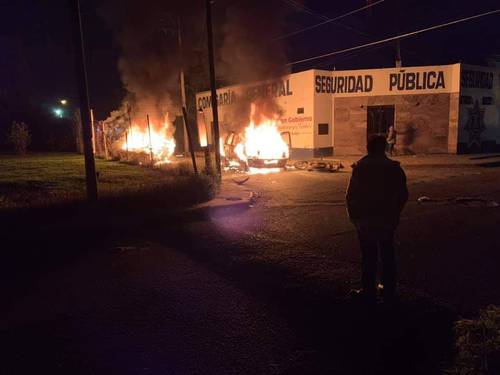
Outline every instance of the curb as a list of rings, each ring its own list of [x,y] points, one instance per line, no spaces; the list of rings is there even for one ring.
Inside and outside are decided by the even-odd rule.
[[[248,209],[251,207],[255,200],[255,192],[247,192],[246,196],[218,196],[211,200],[197,205],[187,210],[191,214],[196,214],[213,216],[214,214],[221,215],[228,215]]]

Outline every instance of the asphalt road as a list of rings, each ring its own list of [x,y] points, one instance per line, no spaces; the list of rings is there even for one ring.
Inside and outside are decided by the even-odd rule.
[[[341,373],[388,374],[392,373],[419,374],[441,373],[450,355],[453,322],[459,315],[472,316],[483,306],[500,303],[500,277],[497,271],[500,243],[496,228],[500,218],[500,209],[479,204],[434,203],[418,204],[415,200],[421,196],[448,198],[463,196],[483,196],[500,202],[499,170],[495,164],[484,166],[461,163],[419,163],[407,158],[406,167],[410,189],[410,201],[404,211],[397,237],[398,259],[402,302],[394,306],[380,304],[373,311],[350,300],[347,292],[359,284],[359,252],[355,233],[347,218],[343,199],[350,172],[330,174],[297,171],[251,177],[243,187],[258,194],[254,207],[245,211],[213,213],[212,217],[140,222],[125,233],[115,232],[104,240],[101,233],[82,245],[79,255],[49,267],[42,264],[36,279],[20,288],[15,297],[10,300],[0,326],[5,358],[0,365],[1,373],[106,374],[315,374]]]

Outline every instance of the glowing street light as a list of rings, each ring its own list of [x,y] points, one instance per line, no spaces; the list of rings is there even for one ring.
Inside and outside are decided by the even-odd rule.
[[[64,114],[64,110],[61,108],[57,107],[52,110],[52,111],[55,116],[59,118],[63,118]]]
[[[60,102],[61,105],[65,105],[69,102],[65,99],[61,99]]]

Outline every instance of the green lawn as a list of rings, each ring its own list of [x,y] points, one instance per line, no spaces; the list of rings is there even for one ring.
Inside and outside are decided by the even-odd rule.
[[[21,207],[44,206],[59,202],[81,200],[85,198],[85,182],[84,159],[82,155],[66,153],[49,153],[28,155],[23,157],[11,155],[0,155],[0,208],[12,208]],[[96,159],[96,168],[98,172],[98,187],[100,197],[113,197],[130,194],[148,192],[167,192],[175,197],[176,191],[196,194],[194,201],[203,200],[205,186],[195,186],[199,184],[205,184],[204,180],[194,179],[189,174],[189,167],[184,164],[180,165],[170,165],[163,169],[155,169],[126,164],[118,162]],[[181,197],[184,201],[190,197]]]

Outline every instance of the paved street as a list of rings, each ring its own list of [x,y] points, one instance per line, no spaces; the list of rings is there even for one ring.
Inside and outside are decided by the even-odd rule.
[[[418,204],[417,197],[445,198],[480,196],[500,202],[498,157],[472,160],[470,156],[444,157],[400,159],[409,176],[410,200],[404,212],[397,238],[397,245],[402,301],[398,306],[379,305],[371,312],[349,300],[347,291],[358,286],[359,258],[356,236],[345,212],[344,193],[350,174],[348,169],[335,174],[299,171],[253,176],[240,188],[257,193],[258,197],[250,210],[217,211],[207,218],[190,217],[184,220],[170,220],[139,223],[126,233],[113,233],[107,240],[87,246],[80,255],[41,271],[35,281],[21,288],[19,294],[11,300],[1,327],[3,341],[8,345],[5,374],[31,373],[34,368],[44,373],[121,374],[254,374],[391,373],[420,374],[439,373],[449,356],[452,323],[459,316],[471,316],[487,304],[500,304],[498,265],[500,242],[495,230],[500,218],[500,209],[480,203],[431,202]],[[224,183],[232,184],[242,176],[226,176]]]

